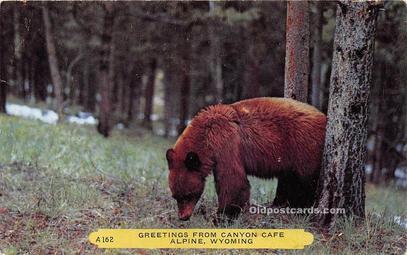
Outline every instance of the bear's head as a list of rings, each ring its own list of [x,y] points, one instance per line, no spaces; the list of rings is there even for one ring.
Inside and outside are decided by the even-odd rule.
[[[173,197],[177,202],[179,219],[184,220],[188,220],[192,214],[195,207],[203,192],[205,184],[205,174],[201,172],[202,163],[197,152],[192,151],[184,152],[179,152],[173,149],[168,149],[166,155],[167,160],[170,173],[169,174],[169,186]]]

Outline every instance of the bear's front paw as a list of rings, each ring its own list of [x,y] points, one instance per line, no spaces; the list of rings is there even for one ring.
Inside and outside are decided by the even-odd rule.
[[[235,221],[237,217],[230,217],[224,214],[216,214],[216,215],[213,220],[213,224],[217,227],[227,225],[231,225]]]
[[[228,205],[230,206],[225,206],[223,209],[219,208],[217,214],[217,215],[214,220],[214,224],[216,225],[224,223],[228,223],[229,224],[233,222],[233,221],[237,219],[242,210],[242,208],[238,206],[234,205]]]
[[[289,206],[289,202],[287,200],[283,200],[276,197],[272,203],[267,205],[267,207],[278,208],[288,207]]]

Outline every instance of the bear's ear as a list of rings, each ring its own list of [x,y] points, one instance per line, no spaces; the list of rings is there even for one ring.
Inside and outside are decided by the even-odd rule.
[[[195,152],[188,152],[184,161],[184,163],[188,170],[198,170],[200,168],[201,164],[200,160],[198,156]]]
[[[168,149],[166,153],[166,158],[170,169],[172,168],[172,164],[174,156],[174,152],[175,153],[173,149]]]

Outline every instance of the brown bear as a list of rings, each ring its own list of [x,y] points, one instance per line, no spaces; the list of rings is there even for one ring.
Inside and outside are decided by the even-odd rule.
[[[185,220],[189,219],[197,202],[203,193],[206,177],[213,172],[218,199],[218,213],[223,214],[231,218],[236,217],[248,203],[250,196],[250,185],[246,175],[250,175],[262,178],[278,178],[278,184],[275,198],[273,204],[277,206],[304,207],[312,206],[318,180],[326,128],[326,116],[315,108],[309,105],[288,98],[255,98],[237,102],[229,105],[218,105],[210,106],[203,110],[194,118],[181,135],[172,149],[167,150],[166,156],[169,168],[169,185],[173,198],[177,201],[180,219]]]

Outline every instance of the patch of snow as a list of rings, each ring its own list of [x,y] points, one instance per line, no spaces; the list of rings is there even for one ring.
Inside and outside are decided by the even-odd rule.
[[[171,129],[169,133],[169,136],[173,137],[177,137],[178,135],[178,133],[176,129],[174,128],[175,129]]]
[[[407,167],[400,167],[396,169],[395,172],[395,177],[398,178],[403,179],[407,179]]]
[[[365,173],[368,174],[368,175],[372,173],[373,167],[371,164],[365,164]]]
[[[396,146],[396,150],[401,153],[403,150],[403,145],[401,144],[397,144]]]
[[[169,130],[167,135],[170,137],[176,137],[178,136],[178,132],[177,131],[176,126],[172,125],[170,125]],[[165,134],[165,129],[161,127],[157,128],[155,128],[154,131],[155,134],[160,136],[164,136]]]
[[[55,112],[51,110],[42,110],[38,108],[35,108],[23,105],[11,104],[7,103],[6,106],[6,112],[11,115],[16,116],[18,116],[26,118],[36,119],[49,124],[56,124],[58,120],[58,114]]]
[[[158,114],[151,114],[150,118],[151,118],[152,121],[158,121],[160,118]],[[137,118],[138,119],[142,119],[140,120],[144,119],[144,113],[138,113]]]
[[[125,127],[126,126],[122,123],[118,123],[115,127],[120,130],[123,130]]]
[[[395,223],[406,229],[407,229],[407,218],[405,217],[400,216],[396,215],[394,215],[392,221]],[[373,215],[379,218],[383,218],[384,217],[383,215],[376,212],[374,212]]]
[[[152,114],[151,116],[151,120],[154,121],[155,121],[159,120],[159,116],[156,114]]]
[[[404,228],[407,229],[407,219],[400,216],[394,216],[393,221]]]
[[[38,108],[31,107],[24,105],[13,104],[7,103],[6,106],[6,110],[9,115],[15,116],[32,119],[36,119],[49,124],[56,124],[59,118],[57,113],[51,110],[42,110]],[[66,116],[66,122],[82,125],[96,125],[98,121],[93,117],[91,113],[83,112],[79,112],[77,116]]]
[[[396,185],[398,185],[402,187],[407,187],[407,167],[400,167],[396,169],[394,174],[395,176],[396,181]]]
[[[155,130],[155,134],[160,135],[158,136],[163,136],[165,134],[165,130],[163,128],[159,128]]]
[[[48,84],[47,87],[47,93],[51,94],[53,91],[53,86],[50,84]]]
[[[92,113],[88,112],[80,112],[77,114],[79,118],[86,118],[93,117]]]
[[[398,186],[406,188],[407,186],[407,180],[403,180],[397,179],[396,178],[395,185]]]
[[[155,105],[157,105],[164,106],[165,102],[162,96],[154,96],[153,101]]]
[[[96,125],[98,121],[89,113],[85,113],[81,112],[77,115],[79,116],[67,116],[66,119],[67,122],[82,125]]]

